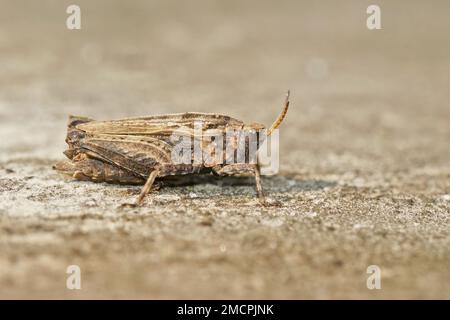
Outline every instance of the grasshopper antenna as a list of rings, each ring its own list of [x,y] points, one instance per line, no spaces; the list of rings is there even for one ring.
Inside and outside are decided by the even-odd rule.
[[[286,96],[284,104],[284,107],[282,111],[278,117],[273,124],[272,124],[267,133],[267,136],[270,136],[274,130],[278,128],[284,119],[287,113],[289,106],[290,89],[289,91],[288,89]]]

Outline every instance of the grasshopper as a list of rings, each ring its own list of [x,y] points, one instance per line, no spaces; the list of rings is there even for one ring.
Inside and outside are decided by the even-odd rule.
[[[78,180],[122,184],[144,185],[134,205],[140,205],[153,186],[156,178],[161,179],[165,177],[190,174],[215,174],[221,176],[248,173],[254,174],[258,198],[262,204],[266,204],[261,182],[260,166],[257,155],[259,146],[282,123],[289,106],[289,92],[288,90],[282,112],[266,132],[264,125],[253,123],[248,125],[241,121],[226,115],[211,113],[192,113],[168,114],[108,121],[96,121],[87,117],[69,116],[66,140],[68,148],[64,153],[69,160],[59,162],[53,168]],[[256,147],[252,147],[249,142],[251,137],[257,137]],[[199,132],[196,127],[199,123],[208,130]],[[224,139],[228,140],[226,146],[218,144]],[[173,156],[182,154],[183,162]],[[236,156],[239,152],[242,156],[236,161]]]

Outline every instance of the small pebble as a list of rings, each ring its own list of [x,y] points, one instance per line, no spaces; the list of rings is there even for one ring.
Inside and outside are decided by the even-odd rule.
[[[260,222],[264,225],[272,227],[278,227],[284,224],[284,221],[281,219],[265,219]]]
[[[211,226],[213,224],[214,220],[212,217],[205,217],[200,221],[200,225],[207,226]]]
[[[311,217],[312,218],[317,216],[318,214],[315,212],[307,212],[305,214],[307,217]]]
[[[196,193],[192,192],[189,193],[189,198],[198,198],[198,195]]]
[[[357,178],[353,180],[353,184],[357,187],[363,187],[365,183],[364,179],[362,178]]]
[[[169,202],[176,201],[180,200],[180,197],[176,195],[164,194],[159,195],[155,196],[155,200],[157,200],[161,202]]]

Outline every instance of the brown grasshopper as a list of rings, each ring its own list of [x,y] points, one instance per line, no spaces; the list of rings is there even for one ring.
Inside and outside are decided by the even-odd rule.
[[[65,140],[69,147],[64,153],[70,159],[56,164],[53,168],[78,180],[124,184],[144,184],[136,203],[141,204],[145,196],[149,193],[156,178],[189,174],[211,173],[221,176],[248,173],[254,173],[258,197],[262,203],[266,204],[261,182],[260,168],[257,153],[259,146],[283,121],[289,106],[289,91],[287,92],[283,110],[271,127],[266,132],[264,125],[254,123],[247,125],[241,121],[225,115],[209,113],[193,113],[169,114],[108,121],[97,121],[85,117],[69,116],[67,136]],[[252,148],[250,141],[252,137],[256,137],[257,145]],[[196,127],[200,123],[207,131],[199,131]],[[224,139],[228,142],[225,146],[218,143]],[[179,161],[179,154],[184,161]]]

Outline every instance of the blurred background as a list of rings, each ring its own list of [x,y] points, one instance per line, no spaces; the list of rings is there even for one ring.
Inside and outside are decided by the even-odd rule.
[[[0,160],[2,172],[0,218],[1,297],[74,297],[57,285],[58,269],[77,256],[85,262],[95,284],[92,291],[84,290],[84,297],[133,297],[260,298],[287,298],[372,297],[373,293],[365,288],[365,267],[355,270],[351,265],[367,266],[375,256],[390,267],[385,275],[391,275],[391,289],[374,297],[449,297],[449,266],[450,84],[449,1],[430,1],[242,1],[135,1],[50,1],[0,0]],[[191,111],[225,113],[247,122],[271,123],[281,110],[285,91],[291,89],[291,108],[281,128],[281,180],[269,180],[268,190],[286,200],[285,209],[268,209],[260,214],[280,219],[287,229],[277,229],[273,221],[266,225],[245,215],[259,210],[248,204],[224,217],[228,206],[207,210],[215,222],[209,234],[187,218],[196,219],[203,208],[194,202],[185,205],[192,213],[175,219],[173,228],[164,215],[145,222],[145,227],[125,213],[110,212],[108,188],[119,193],[126,189],[88,185],[89,192],[103,194],[100,207],[76,209],[80,202],[72,188],[84,188],[79,183],[66,186],[48,167],[63,156],[67,115],[73,114],[102,119]],[[192,250],[192,259],[205,259],[204,278],[191,275],[189,283],[199,285],[198,297],[176,287],[196,262],[179,258],[183,250]],[[252,253],[267,247],[277,250],[278,261],[266,267],[258,254],[251,259],[241,244],[251,231],[258,236],[249,247]],[[368,30],[366,8],[372,4],[380,5],[382,30]],[[73,3],[81,7],[81,30],[68,30],[66,8]],[[159,260],[158,268],[168,270],[163,284],[158,272],[151,278],[135,278],[130,275],[145,271],[152,258]],[[94,273],[100,270],[113,273],[118,269],[128,275],[112,283]],[[115,222],[123,232],[122,245],[107,247],[116,237]],[[200,236],[191,239],[173,240],[176,235],[190,235],[192,231]],[[119,256],[129,251],[129,262],[119,267]],[[28,272],[37,268],[45,274],[33,280]],[[224,253],[223,246],[236,249],[231,256],[216,258]],[[272,271],[290,275],[282,280],[268,274]],[[69,193],[65,208],[60,198],[62,190]],[[330,184],[331,191],[313,183],[320,180]],[[201,237],[209,237],[214,247],[204,246]],[[182,266],[170,268],[172,259],[181,259]],[[148,258],[145,243],[150,246],[156,257]],[[106,233],[105,238],[96,238],[96,228]],[[340,274],[329,269],[330,264],[345,271]],[[320,243],[312,250],[308,237]],[[108,257],[99,258],[99,252],[107,250]],[[241,258],[245,266],[232,263]],[[162,199],[160,209],[168,207]],[[321,222],[312,221],[315,213]],[[60,216],[72,216],[72,222]],[[310,193],[318,188],[321,195]],[[252,187],[245,191],[252,197]],[[43,180],[24,179],[30,176]],[[314,181],[305,187],[304,181]]]
[[[16,140],[3,141],[2,158],[27,152],[59,156],[65,129],[65,119],[69,113],[86,115],[101,119],[174,112],[205,111],[226,113],[246,121],[270,124],[279,112],[285,91],[292,89],[292,108],[283,129],[286,138],[282,141],[291,165],[300,165],[302,154],[312,152],[326,158],[332,153],[344,153],[353,148],[366,149],[359,159],[380,165],[399,152],[405,156],[404,161],[424,161],[433,153],[439,162],[448,160],[448,81],[450,76],[448,32],[450,26],[447,1],[436,1],[431,5],[421,1],[380,1],[382,30],[368,30],[366,25],[368,1],[343,1],[338,5],[331,1],[281,1],[196,1],[189,3],[174,1],[77,1],[81,9],[82,30],[66,29],[67,9],[72,1],[3,1],[0,19],[1,115],[3,136],[16,136]],[[422,151],[404,155],[403,150],[420,145]]]

